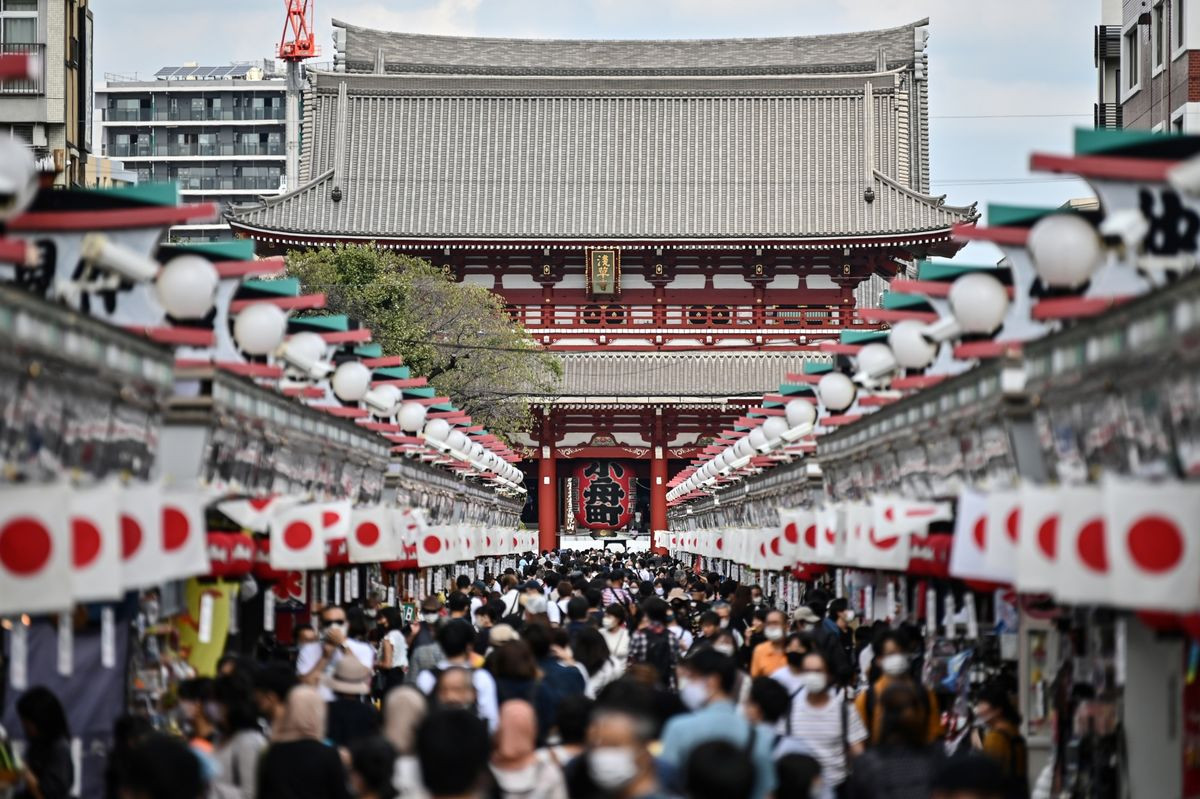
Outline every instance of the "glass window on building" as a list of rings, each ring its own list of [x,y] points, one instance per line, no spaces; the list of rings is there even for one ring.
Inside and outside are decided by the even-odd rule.
[[[0,43],[5,45],[14,44],[32,44],[37,42],[37,24],[38,0],[0,0]]]
[[[1156,68],[1163,66],[1166,58],[1166,41],[1165,0],[1154,7],[1152,17],[1152,31],[1153,63]]]
[[[1139,86],[1139,42],[1138,37],[1140,29],[1136,25],[1124,34],[1123,41],[1125,80],[1126,88],[1133,89]]]

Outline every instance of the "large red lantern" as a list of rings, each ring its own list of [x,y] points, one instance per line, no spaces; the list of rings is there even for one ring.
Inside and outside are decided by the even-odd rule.
[[[594,530],[615,530],[625,528],[632,521],[634,505],[634,483],[633,472],[628,464],[618,461],[597,461],[584,461],[575,470],[576,491],[575,518],[580,526]]]

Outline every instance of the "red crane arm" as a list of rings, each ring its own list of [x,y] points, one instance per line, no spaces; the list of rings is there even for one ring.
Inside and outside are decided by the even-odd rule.
[[[278,58],[289,61],[298,61],[316,56],[318,49],[312,34],[315,0],[285,0],[286,10],[286,17],[280,43],[277,50]],[[289,28],[291,35],[289,40]]]

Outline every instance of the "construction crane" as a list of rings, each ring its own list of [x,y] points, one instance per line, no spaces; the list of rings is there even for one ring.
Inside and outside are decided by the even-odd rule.
[[[287,189],[292,191],[298,184],[299,160],[299,101],[301,89],[300,65],[302,61],[318,56],[319,50],[313,35],[314,26],[315,0],[284,0],[286,8],[286,17],[282,34],[276,53],[277,57],[287,63],[286,126],[286,171]]]

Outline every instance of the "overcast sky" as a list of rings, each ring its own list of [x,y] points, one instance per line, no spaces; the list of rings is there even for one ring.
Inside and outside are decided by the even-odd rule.
[[[1054,204],[1089,193],[1083,183],[1027,172],[1028,154],[1033,150],[1068,153],[1074,126],[1090,126],[1096,91],[1091,28],[1099,19],[1099,0],[316,0],[317,32],[323,60],[332,60],[331,17],[366,26],[420,33],[573,38],[697,38],[802,35],[891,27],[929,16],[932,188],[956,204],[998,202]],[[152,75],[158,68],[193,60],[211,66],[271,56],[283,28],[285,0],[103,0],[95,4],[95,67],[99,78],[105,73]]]

